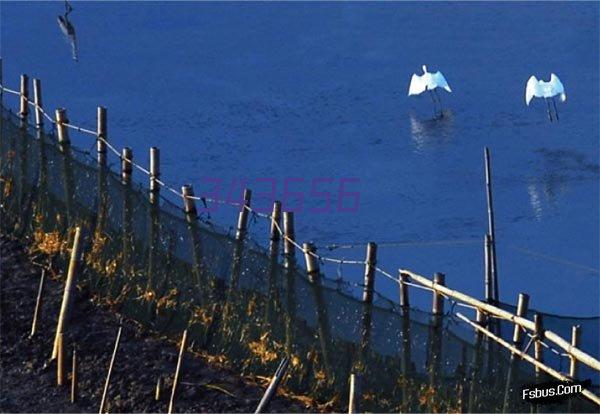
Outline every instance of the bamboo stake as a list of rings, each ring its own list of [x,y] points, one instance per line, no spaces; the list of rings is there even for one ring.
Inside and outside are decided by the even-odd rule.
[[[491,262],[493,286],[493,293],[496,304],[499,303],[498,280],[497,263],[496,244],[495,229],[494,216],[492,192],[491,161],[489,148],[485,147],[484,151],[485,163],[486,193],[487,197],[488,217],[488,233],[491,239]]]
[[[162,381],[162,376],[159,376],[157,380],[157,382],[155,390],[155,401],[159,401],[161,397]]]
[[[99,410],[99,414],[104,414],[105,410],[105,406],[107,397],[113,368],[120,342],[121,335],[122,331],[122,325],[120,325],[118,331],[114,346],[113,351],[109,365],[109,367],[106,378],[104,387],[100,406]]]
[[[76,288],[76,280],[79,263],[81,259],[81,254],[83,247],[83,243],[81,239],[81,230],[79,226],[75,230],[74,240],[68,269],[67,278],[65,284],[60,312],[56,330],[56,335],[51,359],[56,358],[58,335],[64,333],[70,315],[71,307]]]
[[[21,120],[25,122],[27,120],[29,112],[28,102],[29,96],[29,84],[28,86],[29,80],[28,75],[22,74],[20,78],[20,109],[19,113]]]
[[[131,183],[131,178],[133,169],[132,165],[133,155],[132,149],[130,147],[126,147],[122,149],[121,164],[121,172],[122,182],[125,186]]]
[[[521,317],[526,317],[528,311],[529,301],[529,296],[525,293],[519,293],[517,305],[517,315]],[[513,342],[516,346],[520,346],[522,343],[522,330],[521,325],[515,324],[513,336]]]
[[[72,359],[71,382],[71,395],[70,399],[71,403],[75,403],[77,401],[78,383],[77,384],[78,378],[77,356],[77,352],[75,347],[73,347]]]
[[[401,269],[400,271],[408,274],[411,279],[423,285],[455,299],[475,307],[497,317],[508,320],[516,324],[518,324],[531,331],[535,331],[535,323],[523,317],[518,316],[495,306],[480,301],[460,292],[453,290],[441,285],[433,283],[431,280],[405,269]],[[588,354],[573,346],[557,334],[547,329],[544,333],[546,339],[552,342],[580,361],[593,368],[600,371],[600,362]]]
[[[69,145],[70,143],[68,128],[64,124],[69,122],[67,116],[66,109],[62,108],[58,108],[55,112],[55,119],[57,132],[58,136],[58,140],[59,144],[64,145]]]
[[[274,201],[273,206],[271,223],[270,232],[270,237],[271,241],[278,242],[280,238],[281,218],[281,201]]]
[[[184,210],[188,222],[196,220],[197,216],[197,211],[195,201],[196,200],[190,197],[194,197],[194,193],[192,185],[185,185],[181,187],[182,194],[183,198]]]
[[[295,241],[294,216],[294,212],[283,212],[283,220],[284,242],[284,253],[286,257],[292,261],[295,255],[295,247],[292,242]]]
[[[183,358],[186,345],[187,337],[187,328],[183,333],[182,337],[181,342],[176,370],[173,382],[169,404],[168,409],[168,414],[172,414],[174,406],[174,400],[178,383]]]
[[[473,322],[460,313],[456,313],[456,316],[470,325],[478,331],[486,335],[522,358],[557,379],[567,382],[572,381],[568,377],[538,361],[534,358],[520,350],[501,338],[484,328]],[[600,398],[588,390],[584,389],[580,393],[595,403],[600,405]]]
[[[399,285],[400,295],[400,306],[404,309],[410,308],[409,307],[409,286],[405,283],[408,281],[408,277],[405,273],[399,272],[399,277],[400,281]]]
[[[304,243],[303,248],[308,276],[310,281],[314,282],[319,279],[320,272],[319,265],[316,255],[316,248],[313,243]]]
[[[100,166],[106,166],[107,143],[106,145],[107,135],[107,112],[105,107],[98,106],[97,111],[97,161]]]
[[[444,303],[444,299],[442,295],[441,295],[435,290],[433,294],[432,309],[432,315],[439,315],[443,314]],[[445,285],[445,275],[438,272],[434,274],[434,283],[443,286]]]
[[[373,300],[373,295],[375,279],[375,269],[377,261],[377,243],[369,242],[367,246],[366,260],[364,280],[363,302],[367,304],[371,304]]]
[[[160,178],[160,153],[159,148],[155,147],[150,147],[150,166],[149,170],[150,172],[150,199],[151,203],[155,203],[159,200],[160,185],[157,180]]]
[[[40,315],[40,311],[42,303],[42,300],[45,282],[46,269],[43,269],[41,275],[38,290],[32,323],[31,330],[29,337],[31,338],[35,336],[37,329],[38,322]]]
[[[572,327],[571,346],[578,347],[580,343],[581,333],[581,327],[578,325]],[[578,378],[578,366],[576,358],[570,357],[570,365],[569,374],[571,378]]]
[[[34,77],[33,82],[34,103],[35,105],[35,118],[36,126],[39,130],[43,125],[42,102],[42,97],[41,80]]]
[[[64,352],[63,335],[64,334],[60,333],[57,338],[57,385],[62,387],[64,380]]]
[[[352,373],[350,376],[350,388],[349,395],[348,414],[355,414],[360,412],[360,393],[361,395],[360,386],[360,375]]]
[[[486,234],[484,238],[484,263],[485,297],[487,302],[492,303],[494,299],[493,292],[492,269],[492,262],[491,257],[492,253],[491,248],[491,238],[489,234]]]
[[[270,383],[256,409],[255,414],[262,413],[268,406],[271,400],[275,394],[280,383],[282,379],[286,372],[289,362],[288,357],[284,357],[280,363],[275,373],[272,378]]]
[[[250,189],[244,189],[244,200],[243,205],[239,214],[236,235],[236,240],[240,240],[244,238],[246,234],[247,228],[248,217],[251,198],[252,193]]]
[[[534,351],[535,359],[540,362],[544,362],[543,353],[543,347],[542,342],[544,338],[542,315],[536,313],[534,316],[535,331],[534,329],[535,336],[534,343]],[[540,371],[539,367],[536,366],[536,373],[539,373]]]

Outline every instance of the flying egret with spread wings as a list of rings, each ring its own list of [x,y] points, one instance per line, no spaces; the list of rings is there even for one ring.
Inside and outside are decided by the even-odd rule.
[[[566,102],[566,94],[564,90],[564,86],[556,75],[552,73],[548,82],[539,80],[534,76],[531,76],[528,81],[526,86],[525,97],[526,103],[528,107],[533,97],[544,98],[547,104],[548,115],[551,122],[553,121],[550,107],[549,98],[551,98],[553,103],[556,120],[559,120],[556,104],[554,97],[559,95],[562,102]]]
[[[427,72],[427,66],[423,64],[422,68],[424,73],[421,75],[413,74],[411,80],[409,87],[408,96],[414,95],[418,95],[428,90],[429,92],[434,104],[434,117],[436,114],[436,102],[434,94],[438,101],[440,108],[440,116],[443,116],[441,101],[436,89],[438,88],[442,88],[451,93],[452,91],[443,74],[439,71],[433,73]]]

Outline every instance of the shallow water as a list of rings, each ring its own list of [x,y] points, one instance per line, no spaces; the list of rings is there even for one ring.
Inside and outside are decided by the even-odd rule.
[[[410,245],[379,247],[379,265],[393,273],[400,266],[425,274],[444,271],[449,285],[476,296],[483,295],[483,236],[487,229],[482,147],[491,147],[501,299],[511,303],[522,290],[532,295],[532,306],[547,312],[576,315],[599,315],[599,112],[599,5],[595,3],[544,4],[438,3],[412,4],[337,4],[271,3],[249,4],[75,3],[71,19],[77,34],[79,62],[75,62],[55,19],[65,9],[61,3],[1,3],[1,51],[6,85],[16,86],[21,72],[43,79],[44,107],[67,106],[72,122],[94,127],[97,104],[108,106],[110,139],[117,147],[132,146],[136,159],[147,163],[148,146],[160,145],[163,179],[174,184],[193,183],[197,193],[215,190],[207,180],[218,178],[224,183],[219,198],[226,198],[233,180],[247,179],[259,207],[270,205],[255,193],[268,192],[274,179],[278,199],[282,197],[285,178],[304,178],[304,182],[290,181],[290,190],[304,193],[304,208],[297,212],[297,238],[318,243],[421,242]],[[433,121],[429,97],[406,98],[408,80],[425,63],[444,72],[454,92],[441,94],[447,116]],[[552,71],[564,82],[569,100],[559,105],[560,123],[549,123],[542,101],[524,106],[524,84],[531,74],[547,79]],[[360,192],[358,212],[336,212],[341,180],[358,179],[347,184],[347,191]],[[313,179],[332,179],[319,184],[318,191],[331,191],[333,204],[328,214],[307,211],[324,206],[323,198],[309,196]],[[363,269],[327,265],[325,272],[359,282]],[[363,258],[364,246],[327,252],[338,257]],[[380,277],[375,288],[393,299],[397,294],[397,287]],[[211,215],[220,223],[234,223],[236,211],[221,209]],[[94,143],[84,136],[72,139],[76,145],[89,149]],[[429,307],[430,295],[416,295],[412,303]],[[262,239],[267,227],[254,225],[255,238]]]

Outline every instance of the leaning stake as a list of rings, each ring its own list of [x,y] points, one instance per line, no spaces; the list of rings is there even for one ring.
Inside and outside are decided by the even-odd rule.
[[[168,413],[170,414],[173,412],[174,404],[174,400],[178,383],[184,352],[186,347],[187,335],[187,328],[183,333],[181,341],[177,365],[172,387],[170,401],[169,400]]]
[[[122,330],[122,326],[120,324],[115,343],[109,366],[103,392],[100,406],[99,410],[99,414],[104,414],[105,405],[109,387],[111,377],[114,364],[119,346]]]
[[[256,409],[255,414],[262,413],[268,406],[271,400],[275,394],[280,383],[282,379],[286,372],[289,362],[288,356],[287,356],[282,359],[275,373],[272,378],[270,383]]]

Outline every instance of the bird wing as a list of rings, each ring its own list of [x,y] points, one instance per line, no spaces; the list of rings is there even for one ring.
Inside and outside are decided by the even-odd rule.
[[[426,90],[426,82],[421,78],[423,77],[413,73],[409,87],[408,96],[420,94]]]
[[[528,81],[526,85],[526,89],[525,94],[526,104],[529,105],[533,97],[540,97],[541,93],[539,89],[539,83],[536,77],[535,76],[531,76]]]
[[[549,84],[551,88],[552,95],[560,95],[560,98],[562,102],[566,101],[566,96],[563,85],[559,78],[553,73],[552,72]]]
[[[448,91],[448,92],[452,92],[452,91],[445,78],[442,73],[439,71],[431,75],[431,79],[433,84],[433,88],[432,89],[436,87],[440,87]]]

